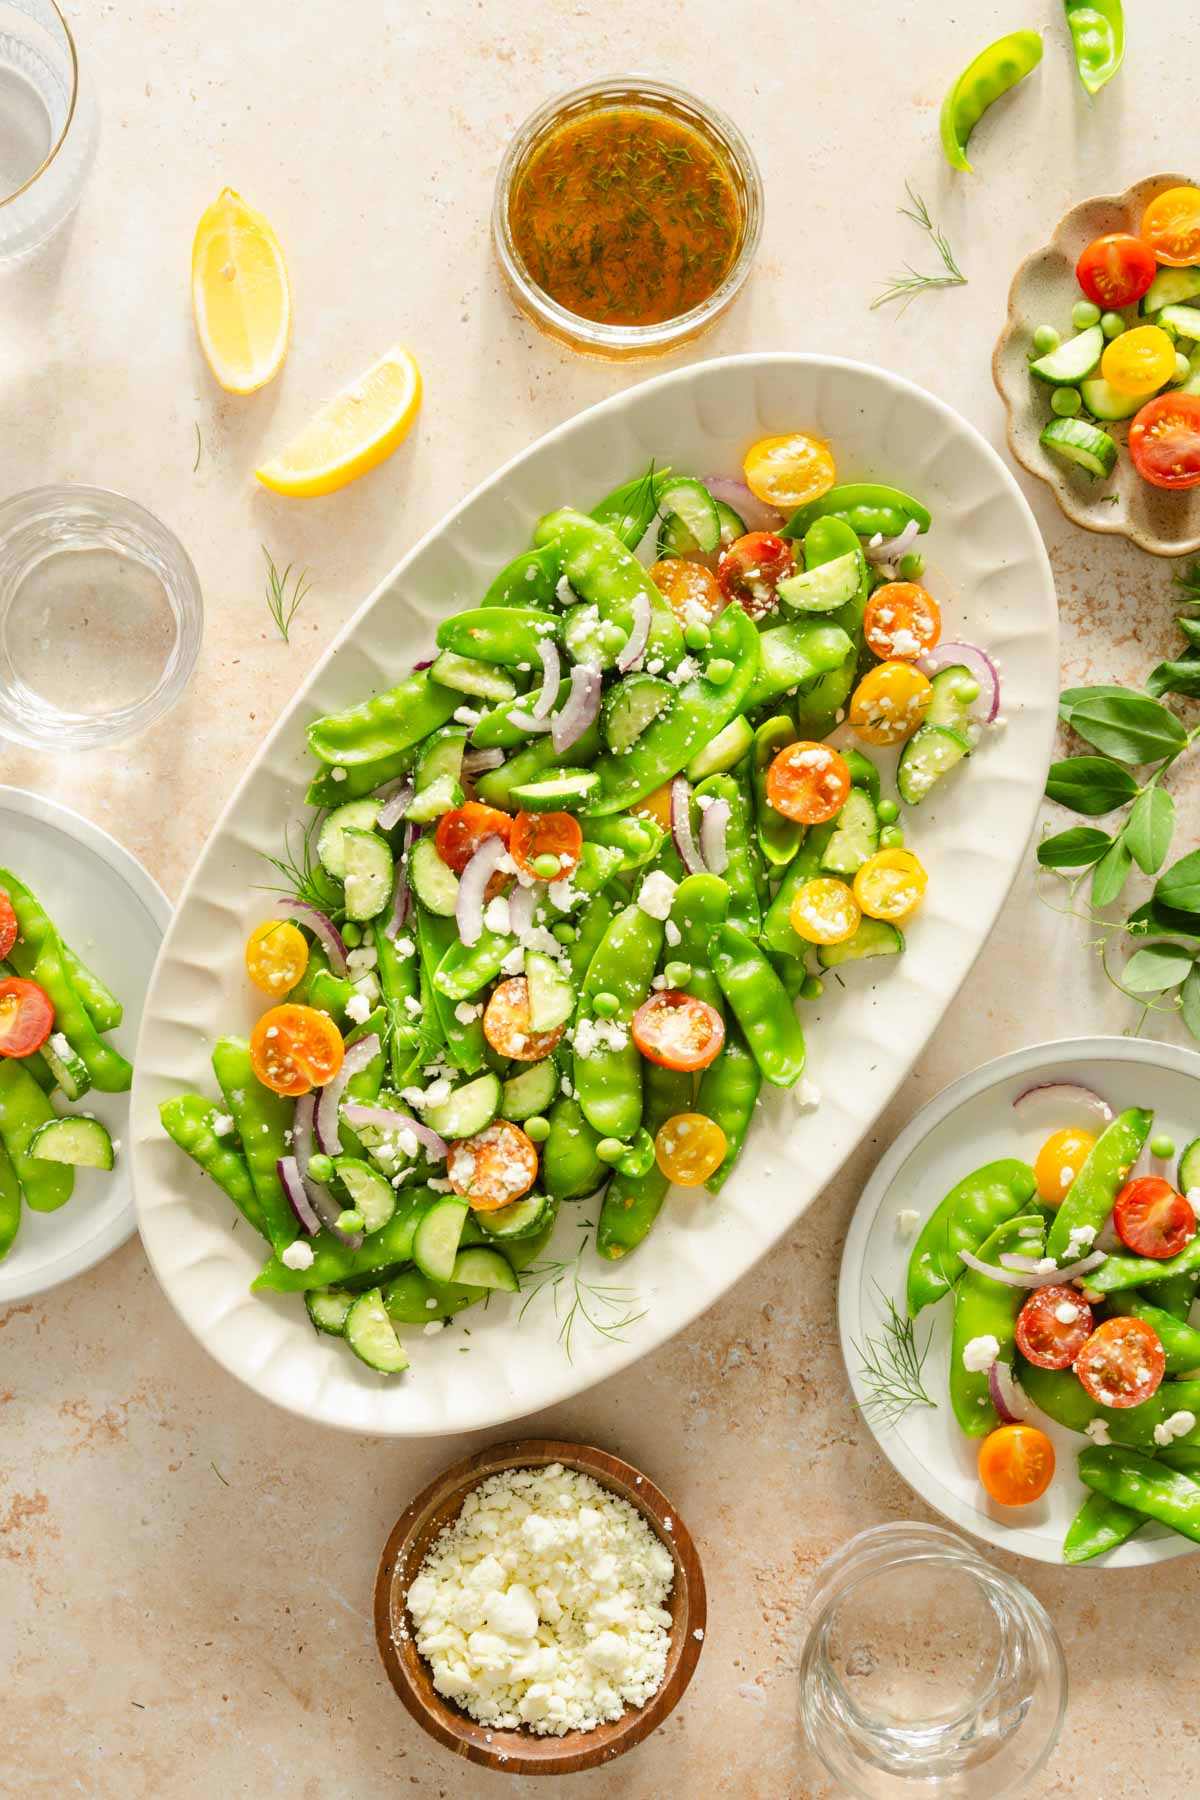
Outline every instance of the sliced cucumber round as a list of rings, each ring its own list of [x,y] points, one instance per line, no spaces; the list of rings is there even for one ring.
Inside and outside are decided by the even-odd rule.
[[[1060,459],[1081,468],[1094,477],[1107,477],[1115,466],[1118,454],[1117,445],[1107,432],[1078,418],[1056,418],[1041,431],[1039,442]]]
[[[66,1165],[111,1170],[114,1164],[114,1147],[109,1133],[103,1124],[95,1118],[76,1115],[47,1121],[35,1131],[30,1141],[28,1153],[37,1159]]]
[[[363,832],[372,832],[382,804],[376,799],[364,798],[350,801],[330,812],[322,823],[317,840],[317,855],[324,869],[337,880],[342,880],[346,874],[344,832],[347,827]]]
[[[727,771],[741,761],[753,744],[754,732],[744,715],[738,715],[695,755],[686,768],[687,778],[695,784],[713,774]]]
[[[626,751],[647,728],[673,701],[674,691],[670,683],[646,673],[633,673],[616,684],[605,699],[601,720],[601,732],[610,749],[618,753]]]
[[[498,1250],[483,1246],[462,1250],[455,1259],[452,1278],[455,1284],[511,1292],[517,1292],[520,1284],[512,1266]]]
[[[1030,363],[1030,371],[1037,379],[1052,385],[1075,385],[1094,372],[1100,363],[1106,341],[1100,324],[1096,324],[1061,344],[1054,350]]]
[[[456,1139],[469,1137],[486,1128],[497,1115],[500,1108],[501,1083],[497,1075],[487,1072],[457,1088],[441,1104],[427,1108],[424,1116],[426,1123],[443,1137]]]
[[[695,557],[701,554],[699,545],[682,520],[673,514],[662,520],[657,541],[657,557],[662,558],[684,558]],[[719,522],[719,548],[723,549],[747,533],[747,527],[742,517],[723,501],[714,500]]]
[[[1200,267],[1160,267],[1151,284],[1140,303],[1140,310],[1143,315],[1158,313],[1164,308],[1188,301],[1200,294]]]
[[[448,773],[440,775],[418,790],[406,811],[405,818],[415,823],[426,823],[462,805],[465,799],[463,788],[455,777]]]
[[[1079,389],[1084,407],[1093,418],[1106,422],[1116,422],[1130,417],[1144,405],[1144,398],[1131,398],[1119,393],[1103,376],[1097,375],[1081,381]]]
[[[353,1207],[362,1216],[364,1234],[369,1235],[379,1230],[390,1221],[396,1210],[396,1194],[388,1181],[365,1161],[347,1156],[340,1156],[334,1159],[334,1170],[345,1189]]]
[[[547,1059],[527,1065],[503,1083],[498,1112],[506,1119],[515,1122],[546,1113],[559,1092],[559,1073],[552,1059]]]
[[[433,1281],[447,1281],[451,1278],[469,1208],[466,1201],[456,1197],[446,1197],[435,1202],[422,1217],[415,1231],[412,1249],[413,1258],[421,1272]]]
[[[1179,1155],[1176,1184],[1178,1191],[1186,1195],[1190,1189],[1200,1188],[1200,1138],[1194,1138]]]
[[[440,917],[453,917],[456,910],[459,883],[457,876],[439,856],[433,837],[422,837],[413,844],[408,854],[408,868],[409,878],[417,897],[426,910]]]
[[[960,733],[942,726],[923,724],[905,746],[897,768],[897,788],[903,800],[910,805],[920,804],[936,782],[970,754],[971,747],[967,739]]]
[[[857,930],[851,938],[837,944],[821,946],[818,951],[818,962],[824,968],[834,968],[848,963],[875,957],[899,954],[905,948],[903,935],[895,925],[889,922],[864,916]]]
[[[526,1239],[539,1233],[557,1207],[557,1203],[545,1195],[530,1194],[504,1207],[478,1214],[478,1221],[484,1236],[503,1240]]]
[[[41,1047],[42,1054],[59,1088],[70,1102],[79,1100],[92,1086],[91,1076],[85,1064],[62,1033],[55,1031]]]
[[[861,581],[864,560],[861,550],[850,550],[826,563],[786,578],[777,584],[777,597],[786,606],[795,611],[818,613],[833,611],[855,598]]]
[[[852,786],[836,819],[836,826],[821,858],[820,867],[823,872],[851,878],[878,849],[880,828],[875,806],[866,790]]]
[[[600,777],[593,771],[581,769],[566,771],[543,777],[539,780],[514,785],[511,791],[511,800],[518,808],[530,811],[577,811],[583,807],[599,787]]]
[[[574,1011],[576,998],[573,984],[556,959],[540,952],[527,951],[523,962],[528,990],[529,1024],[532,1031],[538,1033],[553,1031],[568,1021]]]
[[[1200,339],[1200,308],[1185,305],[1169,304],[1160,311],[1155,321],[1159,326],[1172,326],[1179,337],[1191,340]]]
[[[932,679],[930,704],[923,723],[943,727],[957,732],[971,744],[978,729],[971,708],[978,693],[978,683],[964,665],[952,665],[938,672]]]
[[[319,1333],[339,1337],[343,1336],[347,1317],[358,1297],[346,1291],[332,1288],[325,1290],[310,1289],[306,1291],[304,1297],[306,1309],[314,1327]]]
[[[662,482],[657,491],[658,509],[665,518],[675,518],[683,525],[700,551],[707,555],[717,550],[721,540],[721,522],[716,503],[706,487],[695,478],[680,476]]]
[[[372,919],[382,912],[391,898],[395,876],[391,847],[379,833],[349,827],[342,830],[345,864],[344,890],[346,913],[350,920],[360,922]]]
[[[361,1295],[349,1309],[344,1324],[345,1341],[356,1356],[369,1367],[384,1373],[400,1373],[408,1367],[408,1358],[383,1303],[380,1289],[376,1287]]]

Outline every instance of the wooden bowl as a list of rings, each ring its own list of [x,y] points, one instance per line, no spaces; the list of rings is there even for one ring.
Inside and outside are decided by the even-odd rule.
[[[571,1773],[606,1764],[645,1738],[669,1715],[685,1691],[699,1659],[707,1616],[705,1583],[693,1540],[675,1509],[651,1481],[622,1459],[590,1445],[530,1438],[490,1447],[451,1466],[412,1501],[390,1534],[381,1559],[375,1589],[375,1621],[378,1646],[392,1684],[411,1716],[446,1748],[469,1761],[512,1774]],[[554,1463],[583,1472],[640,1511],[674,1559],[674,1574],[669,1603],[673,1623],[663,1682],[647,1703],[587,1732],[573,1731],[560,1737],[536,1735],[527,1730],[503,1730],[478,1723],[435,1691],[430,1667],[417,1651],[406,1595],[438,1533],[457,1518],[468,1492],[489,1476],[511,1467],[540,1467]]]

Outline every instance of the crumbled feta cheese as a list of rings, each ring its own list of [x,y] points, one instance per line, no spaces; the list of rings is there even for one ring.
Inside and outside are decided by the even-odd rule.
[[[559,579],[556,585],[556,596],[560,604],[565,608],[575,604],[577,597],[569,582],[568,577],[564,574]],[[535,572],[531,566],[526,578],[532,579]]]
[[[651,917],[665,921],[669,915],[676,887],[674,880],[662,870],[655,870],[646,876],[639,890],[637,902],[640,909]]]
[[[488,930],[499,935],[507,934],[510,930],[510,911],[508,899],[502,895],[497,895],[488,903],[484,913],[484,923]]]
[[[234,1121],[232,1115],[225,1113],[214,1113],[211,1122],[211,1128],[215,1136],[222,1137],[231,1134],[234,1129]]]
[[[415,954],[416,946],[414,940],[407,936],[399,936],[395,941],[395,949],[398,956],[402,958],[408,958]]]
[[[481,711],[464,704],[456,708],[453,715],[454,720],[458,723],[471,728],[478,723],[482,716]]]
[[[344,767],[335,765],[330,768],[330,776],[333,781],[339,783],[345,781],[347,777],[347,773]]]
[[[480,1015],[483,1009],[481,1004],[473,1004],[468,1001],[461,1001],[454,1007],[454,1016],[460,1024],[467,1026],[474,1022]]]
[[[572,1043],[576,1055],[586,1057],[594,1053],[598,1046],[612,1050],[623,1050],[629,1043],[629,1031],[619,1020],[581,1017],[575,1025],[572,1036]]]
[[[680,944],[682,935],[680,930],[673,920],[667,919],[665,926],[665,939],[668,946],[675,949]]]
[[[916,1209],[906,1208],[897,1212],[896,1219],[898,1234],[904,1239],[910,1238],[915,1234],[920,1222],[920,1214]]]
[[[372,1009],[369,998],[365,994],[356,992],[350,998],[346,1004],[345,1010],[347,1018],[356,1024],[361,1024],[368,1018]]]
[[[807,1078],[802,1078],[793,1091],[797,1105],[803,1110],[809,1110],[817,1108],[821,1101],[821,1090],[818,1085]]]
[[[524,970],[524,948],[519,942],[513,949],[508,952],[501,964],[501,973],[507,976],[521,975]]]
[[[418,997],[408,995],[403,997],[403,1005],[410,1018],[416,1018],[420,1016],[422,1011],[422,1005]]]
[[[680,686],[700,673],[700,664],[695,658],[689,655],[685,655],[674,669],[668,672],[667,679],[673,685]]]
[[[1154,1428],[1154,1440],[1158,1446],[1165,1447],[1173,1441],[1186,1435],[1194,1429],[1197,1421],[1194,1413],[1185,1409],[1179,1409]]]
[[[69,1042],[63,1033],[55,1031],[49,1039],[51,1048],[60,1061],[68,1063],[73,1059],[74,1053]]]
[[[1054,1317],[1060,1324],[1072,1324],[1081,1317],[1081,1310],[1079,1306],[1069,1301],[1062,1301],[1054,1307]]]
[[[1097,1233],[1095,1226],[1083,1225],[1070,1229],[1066,1251],[1067,1260],[1078,1260],[1088,1252],[1094,1243]]]
[[[440,1319],[427,1322],[422,1329],[423,1335],[428,1336],[436,1335],[444,1329],[445,1321]]]
[[[579,897],[570,876],[550,883],[547,891],[552,905],[559,911],[569,911]]]
[[[286,1247],[281,1254],[281,1261],[288,1268],[294,1270],[306,1270],[314,1264],[314,1253],[310,1245],[298,1239]]]
[[[1107,1420],[1101,1417],[1095,1417],[1088,1422],[1084,1429],[1087,1436],[1097,1445],[1106,1446],[1111,1443],[1109,1424]]]
[[[968,1340],[962,1352],[962,1362],[964,1369],[970,1372],[980,1373],[988,1371],[997,1359],[999,1350],[999,1341],[994,1334],[985,1334]]]

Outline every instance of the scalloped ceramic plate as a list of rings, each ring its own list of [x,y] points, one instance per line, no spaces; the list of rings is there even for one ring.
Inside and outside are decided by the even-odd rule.
[[[1008,446],[1019,464],[1050,487],[1063,513],[1074,523],[1093,532],[1123,536],[1152,554],[1174,558],[1200,549],[1200,488],[1174,494],[1155,488],[1138,476],[1127,453],[1128,421],[1104,425],[1121,447],[1116,469],[1108,480],[1090,480],[1084,471],[1062,463],[1040,445],[1039,435],[1052,416],[1048,389],[1029,375],[1028,360],[1033,332],[1040,323],[1051,323],[1069,336],[1071,308],[1082,297],[1073,271],[1081,251],[1097,236],[1116,231],[1136,232],[1147,203],[1166,188],[1192,182],[1186,175],[1156,175],[1137,182],[1120,195],[1095,197],[1079,204],[1063,215],[1050,242],[1020,264],[1010,289],[1007,319],[994,351],[992,366],[995,384],[1005,405]]]
[[[1000,458],[945,404],[893,375],[855,363],[799,354],[764,354],[709,362],[657,378],[602,403],[540,440],[482,485],[408,555],[352,620],[264,744],[200,856],[163,949],[139,1043],[132,1132],[141,1234],[157,1276],[188,1326],[225,1367],[266,1397],[305,1416],[362,1432],[401,1436],[464,1432],[530,1414],[616,1372],[687,1325],[773,1245],[819,1193],[896,1090],[967,974],[1009,889],[1035,820],[1056,717],[1057,617],[1051,571],[1032,515]],[[262,851],[278,851],[288,821],[300,819],[308,771],[305,723],[390,685],[429,649],[438,620],[477,599],[501,564],[525,546],[536,517],[564,501],[586,506],[654,459],[679,469],[737,469],[750,442],[803,425],[831,439],[845,479],[873,476],[922,495],[934,509],[930,576],[953,630],[987,645],[1003,666],[1006,722],[964,774],[933,791],[911,833],[931,876],[926,905],[895,965],[863,964],[808,1011],[811,1074],[825,1095],[818,1109],[802,1112],[794,1095],[769,1094],[738,1169],[717,1202],[697,1191],[672,1193],[648,1243],[618,1269],[588,1254],[587,1279],[629,1290],[622,1311],[643,1314],[616,1340],[594,1334],[577,1317],[568,1360],[549,1291],[532,1300],[518,1327],[518,1305],[497,1300],[410,1344],[411,1373],[389,1384],[311,1328],[299,1300],[249,1294],[262,1249],[225,1201],[164,1137],[156,1106],[180,1087],[214,1092],[208,1052],[221,1031],[248,1031],[257,1011],[241,967],[246,932],[264,913]],[[591,1208],[563,1207],[555,1254],[571,1253]]]
[[[1200,1055],[1188,1049],[1113,1036],[1034,1045],[986,1063],[943,1089],[913,1118],[879,1163],[861,1195],[844,1246],[839,1283],[839,1326],[843,1355],[856,1402],[867,1403],[858,1347],[867,1336],[878,1338],[883,1316],[880,1290],[902,1306],[912,1241],[897,1229],[897,1211],[912,1208],[924,1218],[958,1179],[995,1157],[1017,1155],[1031,1159],[1055,1121],[1021,1125],[1011,1104],[1026,1089],[1045,1082],[1078,1082],[1099,1092],[1115,1110],[1138,1104],[1155,1109],[1156,1125],[1184,1145],[1196,1135],[1200,1100]],[[922,1312],[918,1321],[919,1342],[933,1329],[922,1378],[937,1408],[913,1408],[893,1427],[878,1425],[863,1411],[881,1448],[903,1479],[947,1520],[995,1547],[1061,1566],[1064,1534],[1088,1491],[1075,1473],[1073,1460],[1088,1441],[1032,1410],[1030,1418],[1049,1434],[1056,1448],[1056,1476],[1041,1501],[1016,1510],[990,1502],[977,1477],[978,1440],[967,1440],[955,1425],[946,1395],[953,1307],[944,1300]],[[1194,1542],[1153,1523],[1115,1551],[1086,1565],[1090,1568],[1133,1567],[1197,1552]]]

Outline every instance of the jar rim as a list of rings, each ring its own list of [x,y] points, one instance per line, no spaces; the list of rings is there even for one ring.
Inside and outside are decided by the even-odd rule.
[[[74,118],[80,90],[80,74],[77,47],[67,19],[56,0],[45,0],[46,5],[53,11],[64,36],[71,63],[71,92],[65,117],[57,137],[38,166],[19,187],[7,194],[0,195],[0,209],[11,204],[27,193],[43,176],[66,144]]]

